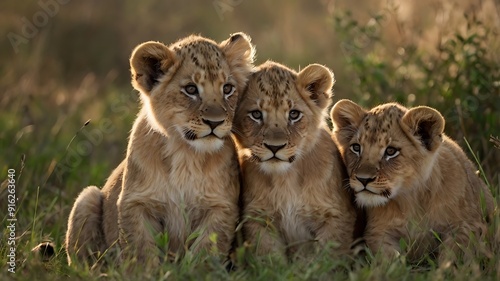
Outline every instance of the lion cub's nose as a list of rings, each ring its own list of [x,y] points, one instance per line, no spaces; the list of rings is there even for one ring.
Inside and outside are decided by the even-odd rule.
[[[281,145],[272,145],[264,144],[265,147],[269,149],[269,150],[273,152],[273,154],[276,154],[278,151],[286,146],[285,144]]]
[[[213,130],[218,126],[224,122],[223,120],[221,121],[213,121],[205,119],[202,119],[202,120],[205,124],[209,125],[212,130]]]
[[[356,179],[362,183],[365,188],[369,183],[374,181],[375,179],[375,177],[371,178],[366,178],[356,177]]]

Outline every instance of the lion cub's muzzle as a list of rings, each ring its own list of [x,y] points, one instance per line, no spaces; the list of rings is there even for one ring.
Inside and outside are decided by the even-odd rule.
[[[191,145],[199,152],[212,152],[220,150],[223,147],[225,140],[229,135],[231,131],[232,122],[231,121],[231,117],[223,106],[219,105],[203,106],[199,115],[194,119],[189,127],[183,128],[182,132],[184,137],[188,142]]]
[[[208,127],[201,132],[200,131],[199,137],[201,138],[209,136],[214,136],[218,138],[223,138],[227,136],[229,131],[227,128],[221,128],[226,126],[222,126],[225,122],[228,116],[227,111],[223,106],[217,105],[208,105],[202,109],[201,119],[203,123]]]
[[[268,150],[265,156],[260,158],[263,161],[267,161],[272,160],[279,161],[283,161],[291,163],[295,160],[295,156],[288,156],[286,149],[288,143],[288,139],[286,134],[283,130],[277,129],[272,130],[268,130],[264,135],[264,139],[263,146]]]
[[[356,195],[356,202],[362,206],[380,206],[386,204],[390,199],[392,195],[392,191],[387,185],[387,181],[381,180],[378,175],[378,170],[376,167],[368,165],[361,165],[359,169],[351,176],[350,183],[351,188],[353,189]]]

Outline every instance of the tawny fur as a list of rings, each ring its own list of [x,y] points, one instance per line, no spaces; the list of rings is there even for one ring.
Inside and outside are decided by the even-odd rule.
[[[97,187],[93,186],[89,186],[82,191],[77,198],[70,213],[68,221],[68,230],[66,236],[66,248],[68,255],[68,262],[71,263],[70,254],[82,259],[89,259],[93,263],[97,261],[98,256],[105,248],[103,237],[102,221],[103,219],[102,213],[103,195]]]
[[[352,241],[355,217],[355,212],[352,199],[346,187],[346,175],[338,149],[332,139],[325,121],[325,109],[329,104],[333,82],[333,76],[330,70],[320,65],[310,65],[298,73],[280,64],[268,62],[259,67],[249,80],[248,88],[239,101],[234,123],[234,130],[238,145],[243,176],[242,190],[244,223],[243,232],[245,239],[253,245],[258,255],[277,253],[291,258],[299,254],[305,254],[316,245],[337,244],[339,253],[345,253]],[[262,119],[252,117],[252,112],[258,110]],[[274,154],[270,148],[284,146]],[[293,118],[298,116],[294,110],[299,111],[301,116],[299,120]]]
[[[230,134],[238,96],[246,86],[247,78],[253,66],[254,50],[247,35],[238,32],[220,44],[199,36],[190,36],[168,47],[158,42],[146,42],[136,47],[131,57],[132,84],[141,94],[142,108],[132,128],[126,158],[114,171],[101,191],[94,186],[86,188],[78,197],[69,218],[66,242],[69,263],[73,257],[85,262],[95,251],[100,253],[119,243],[124,258],[144,264],[157,265],[166,252],[182,255],[187,248],[195,252],[203,251],[224,256],[229,253],[239,213],[238,205],[239,191],[239,171],[236,150]],[[163,233],[168,233],[168,248],[160,249],[155,240]],[[189,235],[195,238],[187,241]]]
[[[384,104],[367,111],[349,100],[341,100],[332,108],[331,115],[334,126],[334,137],[338,144],[350,177],[350,185],[356,195],[357,204],[367,207],[367,224],[365,238],[370,250],[394,257],[401,253],[400,238],[407,244],[406,253],[410,260],[417,260],[428,254],[439,254],[439,261],[456,260],[461,257],[468,259],[472,257],[474,247],[470,238],[474,237],[480,241],[484,238],[487,231],[487,220],[492,216],[495,207],[493,198],[489,189],[475,173],[476,169],[459,146],[443,133],[445,121],[439,112],[431,108],[423,106],[410,109],[394,103]],[[436,236],[440,237],[441,244]]]

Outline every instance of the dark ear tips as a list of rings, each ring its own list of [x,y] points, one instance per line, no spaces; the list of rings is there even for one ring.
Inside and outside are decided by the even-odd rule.
[[[442,141],[442,136],[444,129],[445,121],[441,114],[436,110],[432,108],[423,106],[420,106],[409,110],[403,117],[403,122],[407,124],[413,134],[419,138],[423,146],[429,151],[433,151],[437,149]]]
[[[422,121],[422,122],[418,124],[417,132],[416,132],[421,138],[421,140],[423,144],[428,150],[432,150],[432,148],[431,143],[433,138],[431,134],[433,124],[430,122]],[[441,134],[437,136],[438,139],[441,135]]]
[[[147,81],[144,86],[147,91],[150,91],[158,82],[159,77],[164,74],[164,73],[161,68],[161,61],[155,58],[151,57],[145,57],[144,60],[145,64],[150,66],[150,72],[146,73],[147,77],[146,79]],[[139,74],[138,75],[142,76],[145,74]]]
[[[243,37],[241,33],[238,33],[231,35],[230,40],[232,42],[234,42],[242,38]]]
[[[43,262],[47,262],[55,256],[55,247],[54,243],[50,242],[43,242],[38,245],[31,250],[31,252],[38,256]]]
[[[330,97],[332,96],[332,89],[334,81],[333,74],[330,69],[324,66],[317,64],[311,64],[298,73],[297,85],[302,89],[304,89],[307,93],[307,97],[315,103],[319,107],[323,109],[327,107],[330,101]]]
[[[151,42],[146,42],[136,47],[132,53],[130,60],[132,79],[132,83],[135,88],[146,94],[148,94],[158,82],[161,76],[165,74],[168,69],[174,62],[174,55],[170,49],[162,43],[150,41]]]

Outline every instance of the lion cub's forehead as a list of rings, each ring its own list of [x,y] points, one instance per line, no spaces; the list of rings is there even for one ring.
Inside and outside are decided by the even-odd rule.
[[[177,55],[185,62],[189,62],[200,70],[197,76],[201,75],[205,77],[195,77],[199,80],[207,79],[208,80],[213,80],[220,79],[224,80],[227,78],[224,72],[229,70],[225,57],[217,44],[204,38],[198,37],[188,37],[186,40],[176,43],[173,48]]]
[[[360,126],[359,133],[359,138],[361,143],[378,144],[384,146],[389,144],[391,141],[392,131],[399,126],[399,122],[407,109],[395,103],[391,103],[376,107],[367,113]]]
[[[260,68],[258,72],[252,77],[253,83],[252,83],[255,88],[254,91],[259,96],[259,100],[268,106],[277,108],[282,107],[285,103],[289,105],[291,104],[297,91],[295,85],[297,75],[292,71],[281,66],[271,64]]]

